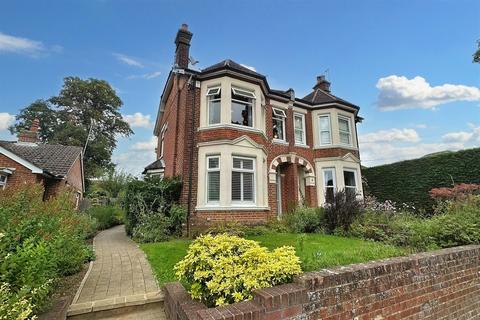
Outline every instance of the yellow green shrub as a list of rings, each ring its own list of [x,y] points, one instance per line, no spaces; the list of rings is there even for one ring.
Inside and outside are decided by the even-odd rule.
[[[199,299],[209,306],[215,306],[237,302],[252,298],[252,291],[259,288],[269,287],[279,284],[290,282],[294,275],[301,273],[300,260],[296,255],[294,248],[289,246],[280,247],[270,251],[255,241],[225,234],[213,235],[208,234],[199,237],[191,244],[184,259],[177,263],[175,267],[175,272],[179,280],[187,282],[190,287],[189,291],[193,299]]]

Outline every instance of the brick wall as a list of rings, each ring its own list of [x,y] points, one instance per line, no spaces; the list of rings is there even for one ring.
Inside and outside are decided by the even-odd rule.
[[[293,283],[255,291],[253,300],[215,308],[207,308],[199,302],[191,299],[180,283],[170,283],[165,286],[165,309],[168,319],[173,320],[241,320],[320,319],[325,320],[360,319],[480,319],[480,245],[453,248],[401,257],[302,274]]]
[[[43,183],[43,179],[41,175],[38,175],[31,172],[31,170],[11,159],[0,153],[0,167],[15,168],[14,173],[8,177],[7,184],[7,188],[16,186],[27,183]]]

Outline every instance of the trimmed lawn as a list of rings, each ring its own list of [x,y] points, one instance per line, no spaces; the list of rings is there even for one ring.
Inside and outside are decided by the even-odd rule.
[[[273,233],[259,236],[248,236],[246,238],[258,241],[263,245],[271,249],[281,246],[286,245],[294,246],[297,254],[300,258],[302,262],[302,269],[305,271],[312,271],[324,268],[363,262],[408,254],[408,250],[375,242],[366,241],[358,239],[319,234],[304,234],[304,235],[285,233],[283,234]],[[140,246],[145,252],[156,275],[160,285],[176,280],[174,275],[173,268],[176,263],[183,258],[192,240],[173,240],[166,242],[143,244]]]

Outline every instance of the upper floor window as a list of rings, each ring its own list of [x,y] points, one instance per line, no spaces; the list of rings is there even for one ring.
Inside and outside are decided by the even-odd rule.
[[[326,145],[331,144],[332,141],[331,136],[331,127],[330,116],[328,115],[320,115],[319,118],[319,124],[320,144],[322,145]]]
[[[350,119],[346,117],[339,116],[338,121],[339,127],[340,141],[342,144],[346,144],[350,145],[351,143],[351,132]]]
[[[273,108],[272,111],[273,115],[272,119],[273,131],[273,138],[276,139],[285,141],[286,140],[285,133],[285,124],[286,114],[284,110]]]
[[[356,194],[357,187],[356,178],[356,171],[354,170],[344,170],[343,173],[344,177],[345,191],[347,192],[351,192],[355,194]]]
[[[231,122],[233,124],[241,125],[246,126],[253,127],[253,108],[255,97],[253,92],[237,88],[232,87]]]
[[[295,144],[304,145],[306,144],[305,127],[305,114],[295,113],[294,116],[294,128],[295,140]]]
[[[7,181],[7,176],[5,175],[0,175],[0,188],[1,190],[5,189]]]
[[[213,124],[217,124],[220,123],[221,117],[221,89],[220,87],[217,87],[213,88],[209,88],[207,92],[208,117],[208,123],[209,125]]]
[[[167,128],[167,124],[165,124],[162,129],[161,131],[160,142],[160,158],[163,158],[164,154],[164,144],[165,136]]]
[[[220,199],[220,156],[212,156],[207,158],[207,203],[217,203]]]
[[[234,157],[233,159],[232,178],[231,183],[232,181],[232,201],[236,202],[247,203],[251,203],[255,202],[254,197],[255,193],[255,186],[254,173],[255,175],[254,159],[250,158],[238,157]]]

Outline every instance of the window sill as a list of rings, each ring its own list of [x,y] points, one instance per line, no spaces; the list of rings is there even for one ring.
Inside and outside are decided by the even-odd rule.
[[[314,146],[313,150],[314,149],[323,149],[340,148],[352,150],[358,150],[358,148],[351,145],[335,144],[330,144],[328,145],[320,145]]]
[[[277,144],[284,145],[288,146],[290,144],[287,141],[278,139],[272,139],[272,143]]]
[[[196,130],[199,131],[203,131],[219,129],[231,129],[244,131],[253,132],[261,134],[266,138],[265,134],[262,130],[252,127],[245,126],[233,124],[214,124],[216,125],[211,125],[200,127]]]
[[[223,206],[206,205],[204,206],[198,206],[194,209],[199,212],[204,211],[263,211],[270,210],[270,207],[266,206],[245,205],[241,205]]]
[[[311,147],[305,144],[295,144],[295,147],[303,148],[307,149],[311,149],[309,148]]]

